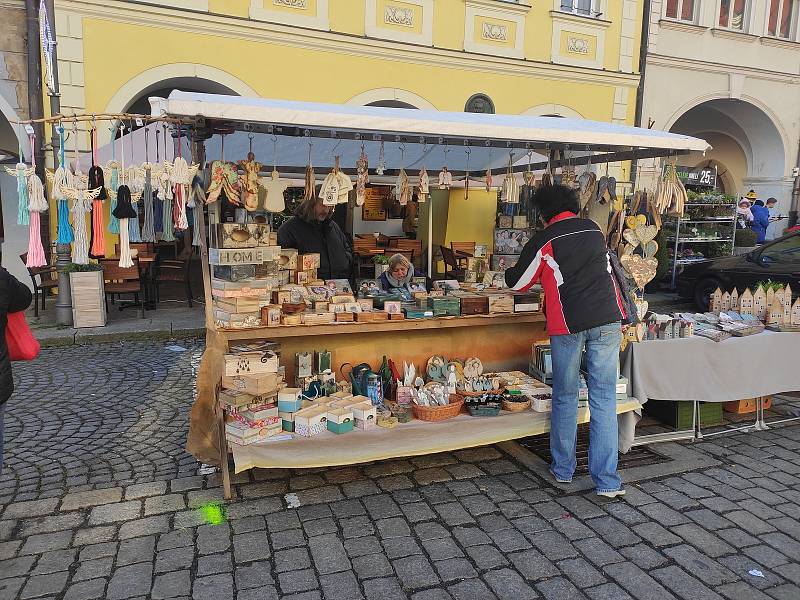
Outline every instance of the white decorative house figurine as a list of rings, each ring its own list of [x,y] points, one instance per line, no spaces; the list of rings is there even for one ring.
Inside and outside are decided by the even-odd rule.
[[[753,296],[753,314],[760,320],[765,320],[767,312],[767,295],[762,286],[759,286]]]
[[[730,293],[726,291],[721,298],[721,309],[720,307],[721,312],[727,312],[731,310],[731,298]]]
[[[739,310],[740,314],[747,315],[754,315],[753,295],[750,289],[746,288],[742,294],[739,299]]]
[[[738,311],[739,307],[739,296],[737,288],[734,287],[730,293],[730,310]]]
[[[710,312],[719,313],[721,309],[722,305],[722,290],[718,287],[711,295],[710,299],[709,308]]]
[[[800,327],[800,298],[799,296],[792,306],[791,313],[790,322],[792,326],[796,327]]]
[[[775,290],[770,286],[766,291],[766,300],[767,312],[769,312],[769,310],[772,306],[775,296]]]
[[[784,307],[784,320],[783,318],[784,325],[790,325],[791,323],[792,292],[791,286],[787,284],[784,291],[783,305]]]
[[[783,303],[776,297],[775,297],[769,311],[767,318],[767,325],[783,325]]]

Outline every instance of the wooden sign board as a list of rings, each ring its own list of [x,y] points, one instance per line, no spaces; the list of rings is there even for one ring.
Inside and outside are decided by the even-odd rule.
[[[233,249],[220,249],[208,248],[209,262],[213,265],[251,265],[258,264],[277,259],[280,248],[276,246],[268,247],[245,248]]]
[[[387,217],[386,207],[391,194],[391,188],[387,186],[377,186],[375,187],[370,187],[366,189],[365,201],[362,207],[362,221],[385,221]]]

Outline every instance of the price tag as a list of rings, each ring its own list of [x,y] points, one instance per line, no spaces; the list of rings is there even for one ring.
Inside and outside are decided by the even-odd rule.
[[[137,118],[136,120],[135,118],[135,122],[138,127],[140,127],[144,125],[143,121],[141,118]]]
[[[32,125],[30,124],[26,124],[25,126],[25,130],[28,135],[34,135],[34,129]]]

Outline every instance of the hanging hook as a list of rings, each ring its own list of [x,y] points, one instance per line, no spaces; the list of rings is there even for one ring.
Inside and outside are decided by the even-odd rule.
[[[252,154],[253,150],[253,143],[254,135],[252,132],[248,133],[249,145],[249,154]]]

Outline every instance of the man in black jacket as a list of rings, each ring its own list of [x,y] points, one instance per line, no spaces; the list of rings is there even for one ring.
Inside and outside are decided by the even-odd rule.
[[[571,483],[576,465],[576,442],[579,381],[582,354],[585,348],[590,417],[589,469],[599,496],[612,497],[624,494],[617,469],[618,447],[616,404],[616,388],[622,320],[625,316],[621,295],[614,278],[604,236],[597,224],[590,220],[578,218],[579,206],[576,191],[561,185],[541,186],[534,194],[533,201],[545,226],[525,246],[516,265],[505,271],[506,284],[515,290],[526,290],[540,280],[545,294],[545,310],[552,355],[552,403],[550,447],[553,459],[550,470],[559,483]]]
[[[352,251],[350,242],[339,226],[332,218],[335,207],[324,205],[320,199],[311,198],[300,205],[293,216],[278,229],[278,243],[281,247],[294,248],[300,253],[320,253],[320,267],[317,274],[320,279],[349,279],[352,274]]]

